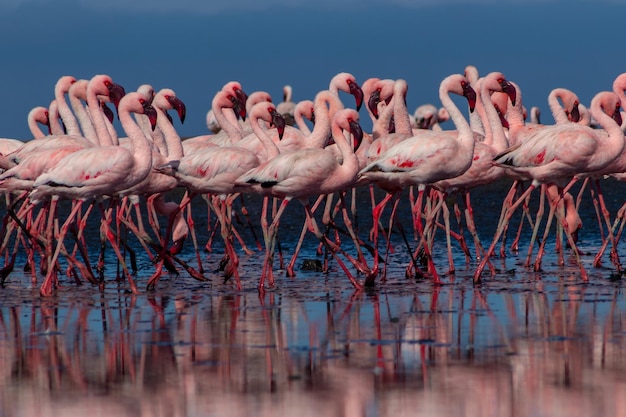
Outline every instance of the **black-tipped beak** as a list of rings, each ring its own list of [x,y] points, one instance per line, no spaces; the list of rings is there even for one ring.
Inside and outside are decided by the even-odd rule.
[[[101,102],[101,107],[103,112],[109,121],[109,122],[113,123],[114,118],[115,116],[113,111],[107,106],[105,102]]]
[[[186,117],[186,107],[184,103],[179,99],[176,97],[172,96],[168,96],[167,99],[170,104],[177,112],[181,123],[184,123],[184,121]]]
[[[380,89],[376,89],[370,96],[367,104],[368,108],[377,120],[379,116],[378,109],[378,105],[380,101],[380,97],[381,91]]]
[[[511,101],[512,105],[515,105],[517,92],[513,84],[508,81],[504,79],[503,79],[499,81],[503,92],[505,92],[508,96]]]
[[[157,118],[157,113],[155,109],[147,102],[145,102],[143,108],[144,106],[144,113],[149,119],[151,126],[152,130],[154,130],[156,126]]]
[[[354,82],[350,82],[349,85],[350,92],[355,98],[357,111],[359,111],[363,102],[364,96],[364,94],[360,86]]]
[[[247,115],[245,107],[245,102],[241,102],[237,97],[231,96],[230,98],[233,105],[233,109],[238,117],[241,117],[245,122],[246,115]]]
[[[476,94],[475,90],[471,87],[469,83],[464,83],[462,84],[463,90],[463,96],[468,100],[468,104],[470,109],[470,112],[473,112],[476,104]]]
[[[247,102],[248,96],[242,89],[236,88],[235,87],[235,92],[238,100],[240,101],[245,110],[245,107]],[[245,115],[241,117],[245,119]]]
[[[354,120],[350,120],[349,122],[350,130],[353,136],[353,149],[356,151],[360,145],[362,141],[363,137],[363,132],[361,127],[359,123],[358,122]]]
[[[504,114],[497,105],[494,105],[500,119],[500,121],[503,127],[508,129],[509,128],[509,124],[507,119],[506,119]]]
[[[579,122],[580,118],[579,104],[577,100],[570,111],[565,113],[568,115],[568,120],[575,123]]]
[[[115,83],[111,83],[108,85],[109,93],[109,98],[110,100],[114,105],[117,111],[121,98],[126,94],[124,88],[120,85]]]
[[[616,105],[615,110],[612,117],[619,126],[621,126],[623,121],[622,119],[621,112],[621,107],[619,103],[617,104]]]
[[[279,135],[279,139],[281,139],[282,140],[284,133],[286,123],[283,117],[275,109],[271,109],[270,112],[271,112],[272,120],[272,124],[277,130]]]

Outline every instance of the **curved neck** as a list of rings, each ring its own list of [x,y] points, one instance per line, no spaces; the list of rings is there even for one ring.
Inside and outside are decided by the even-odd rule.
[[[228,113],[229,117],[228,118],[223,110],[227,107],[222,107],[218,105],[214,105],[212,108],[216,119],[222,129],[228,136],[232,143],[234,143],[242,139],[242,132],[233,110],[229,108]]]
[[[515,138],[520,130],[524,128],[523,105],[522,94],[520,88],[516,84],[512,83],[516,90],[516,102],[514,106],[509,99],[507,102],[507,110],[506,114],[509,125],[509,138]]]
[[[407,91],[407,85],[403,80],[394,82],[394,95],[393,114],[396,133],[406,134],[412,137],[412,129],[410,121],[410,118],[406,104],[406,100],[405,96]]]
[[[96,94],[87,89],[87,102],[90,114],[96,133],[99,145],[102,146],[110,146],[116,143],[114,141],[107,124],[108,121],[101,109],[99,101]]]
[[[129,151],[133,154],[135,161],[133,166],[132,175],[139,181],[143,180],[148,174],[152,166],[152,153],[149,141],[129,111],[121,108],[118,111],[120,122],[124,131],[129,139]]]
[[[91,119],[85,108],[82,103],[81,99],[70,89],[69,95],[70,103],[75,114],[78,119],[83,136],[89,140],[92,144],[98,144],[98,140],[96,132]]]
[[[32,113],[30,113],[28,119],[28,123],[29,129],[34,139],[39,139],[43,138],[47,136],[41,129],[38,124],[38,123],[32,115]]]
[[[602,97],[603,93],[601,92],[596,95],[592,100],[591,105],[589,110],[592,116],[608,134],[608,138],[604,141],[603,150],[607,154],[613,154],[618,155],[623,151],[625,143],[624,142],[624,134],[620,127],[613,118],[608,115],[602,110],[601,105]]]
[[[159,107],[154,107],[158,114],[157,121],[157,126],[164,136],[166,152],[163,156],[167,156],[171,160],[180,160],[183,156],[183,148],[181,140],[173,125],[167,117],[166,112]]]
[[[450,97],[448,88],[444,85],[440,86],[439,94],[440,100],[442,104],[448,112],[452,121],[457,129],[458,133],[457,139],[462,145],[473,148],[475,140],[474,141],[473,133],[468,122]]]
[[[274,141],[273,141],[264,128],[260,126],[258,118],[252,117],[250,120],[250,124],[252,129],[254,133],[263,145],[266,151],[267,155],[267,161],[275,157],[280,153],[279,149]]]
[[[53,99],[48,108],[49,114],[50,131],[54,135],[61,135],[65,134],[64,130],[59,121],[59,117],[58,106],[56,99]]]
[[[481,88],[481,97],[480,95],[481,110],[484,114],[483,123],[485,130],[485,137],[484,142],[489,145],[498,153],[504,151],[508,146],[508,142],[501,122],[500,117],[491,100],[492,91],[485,84]]]
[[[372,138],[377,139],[382,136],[389,135],[389,128],[394,112],[394,101],[396,98],[392,96],[390,104],[386,104],[382,100],[378,105],[379,114],[379,118],[375,120],[372,130]]]
[[[548,98],[548,103],[554,119],[556,124],[569,123],[567,115],[563,107],[559,101],[559,99],[564,100],[564,96],[570,92],[562,88],[557,88],[550,91]]]
[[[65,96],[66,91],[59,90],[55,92],[55,97],[57,104],[58,108],[58,112],[62,120],[66,130],[67,134],[72,135],[76,135],[80,136],[81,132],[76,118],[74,114],[68,105]]]
[[[294,118],[296,125],[298,128],[304,135],[309,136],[311,135],[311,131],[309,127],[306,123],[304,119],[303,110],[301,106],[296,106],[295,110],[294,111]]]
[[[334,102],[338,100],[337,96],[329,91],[318,93],[314,105],[315,123],[313,127],[313,130],[306,140],[306,146],[310,148],[323,148],[327,143],[331,134],[331,119],[329,107],[332,107]]]

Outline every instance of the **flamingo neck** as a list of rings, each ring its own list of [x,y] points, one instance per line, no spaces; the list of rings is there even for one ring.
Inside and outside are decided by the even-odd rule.
[[[565,112],[562,105],[558,102],[560,98],[565,103],[564,97],[571,92],[562,88],[556,88],[551,91],[548,97],[548,103],[552,114],[556,124],[570,123]]]
[[[77,121],[65,98],[65,93],[68,93],[62,89],[58,89],[55,92],[55,97],[57,104],[58,108],[58,112],[62,120],[68,135],[76,135],[80,136],[81,132]]]
[[[87,102],[90,114],[96,133],[99,145],[102,146],[110,146],[116,144],[114,141],[107,124],[106,118],[100,107],[100,103],[95,93],[91,91],[88,86],[87,95]]]
[[[267,155],[267,161],[275,157],[280,153],[279,149],[276,144],[271,138],[268,134],[266,130],[260,126],[258,118],[252,117],[250,120],[250,124],[253,131],[257,137],[263,145],[266,151]]]
[[[157,106],[154,107],[158,114],[157,121],[157,126],[163,134],[165,142],[165,149],[166,151],[165,156],[172,160],[180,160],[183,156],[183,148],[181,140],[176,130],[168,118],[164,110]]]
[[[624,133],[619,125],[615,121],[615,120],[606,114],[601,107],[601,100],[600,95],[596,95],[591,102],[590,111],[591,115],[607,133],[608,137],[603,142],[603,154],[608,155],[615,155],[613,159],[620,155],[624,149],[625,144],[624,139]]]
[[[128,174],[130,178],[132,175],[134,181],[133,185],[145,179],[149,173],[152,167],[152,150],[148,139],[138,124],[129,111],[120,108],[118,111],[120,122],[129,139],[129,150],[133,155],[135,162],[131,173]]]
[[[337,102],[338,98],[329,91],[320,93],[319,92],[314,104],[315,123],[313,127],[313,130],[306,141],[306,146],[310,148],[322,148],[326,145],[331,134],[331,123],[329,107],[333,107],[333,102]]]
[[[452,121],[458,132],[457,139],[462,146],[468,149],[473,149],[475,141],[472,130],[468,122],[462,113],[454,103],[449,94],[449,89],[444,85],[442,85],[439,94],[441,102],[448,112]]]
[[[213,106],[213,111],[216,119],[222,129],[227,135],[232,143],[236,143],[242,139],[242,132],[239,124],[233,111],[224,112],[225,109],[230,108],[217,105]]]
[[[412,129],[411,125],[405,97],[408,87],[404,80],[399,80],[394,83],[394,95],[393,114],[396,133],[405,134],[412,137]]]
[[[81,100],[73,90],[74,89],[70,89],[69,96],[71,106],[75,113],[81,128],[83,136],[89,140],[92,144],[98,144],[98,141],[95,128],[94,127],[92,121],[83,105]]]
[[[481,110],[484,114],[485,137],[484,142],[492,147],[497,154],[505,150],[508,146],[508,142],[499,116],[491,100],[491,95],[493,91],[488,88],[485,83],[481,88],[481,96],[479,101],[481,104]]]

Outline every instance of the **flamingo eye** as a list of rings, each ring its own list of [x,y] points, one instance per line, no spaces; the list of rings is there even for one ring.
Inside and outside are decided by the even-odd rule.
[[[145,99],[141,98],[139,100],[140,104],[143,104],[141,105],[145,104]]]
[[[579,101],[577,99],[574,103],[575,106],[578,106],[579,105]]]

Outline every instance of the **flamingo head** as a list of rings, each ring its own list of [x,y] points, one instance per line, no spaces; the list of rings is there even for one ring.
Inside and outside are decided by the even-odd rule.
[[[621,126],[623,121],[622,119],[621,112],[621,105],[619,100],[617,100],[614,110],[613,114],[611,116],[619,126]]]
[[[476,104],[476,94],[475,90],[471,87],[470,83],[466,80],[462,80],[461,83],[462,91],[462,95],[468,100],[468,104],[470,109],[470,112],[473,112]]]
[[[271,116],[271,125],[277,129],[279,135],[279,139],[283,139],[286,124],[285,120],[281,114],[277,111],[275,107],[271,106],[267,108]]]
[[[378,108],[378,104],[381,100],[381,88],[377,88],[369,96],[367,104],[368,108],[377,120],[379,116]]]
[[[350,94],[352,94],[355,98],[357,111],[359,111],[363,102],[364,96],[364,94],[360,86],[354,80],[348,79],[347,82]]]
[[[149,119],[152,130],[154,130],[156,126],[157,118],[157,112],[147,100],[141,99],[142,100],[143,112],[148,118]]]
[[[500,85],[503,92],[507,94],[513,106],[515,105],[516,101],[517,92],[514,85],[503,77],[499,78],[498,77],[498,82]]]
[[[348,118],[348,122],[350,131],[353,137],[353,148],[355,152],[360,145],[362,141],[363,137],[363,131],[358,121],[352,118]]]
[[[175,109],[178,115],[181,122],[183,124],[186,117],[186,107],[184,103],[178,98],[174,95],[165,94],[165,98],[171,106],[173,110],[174,109]]]
[[[245,105],[245,101],[241,101],[236,95],[229,95],[229,98],[232,104],[234,110],[237,117],[241,117],[245,122],[246,114],[247,116]],[[246,95],[246,99],[247,101],[247,97]]]
[[[120,85],[113,82],[105,82],[106,85],[109,92],[109,96],[110,100],[114,105],[116,109],[118,109],[121,98],[126,94],[124,88]]]
[[[579,106],[580,104],[578,100],[575,100],[572,104],[572,105],[570,109],[566,109],[565,112],[569,121],[575,123],[579,122],[580,118],[580,113]]]

